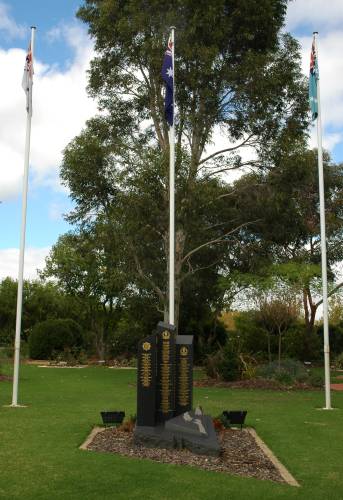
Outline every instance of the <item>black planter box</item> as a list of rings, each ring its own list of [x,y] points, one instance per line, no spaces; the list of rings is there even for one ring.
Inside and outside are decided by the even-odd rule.
[[[125,416],[125,412],[123,411],[102,411],[101,413],[102,419],[104,424],[121,424]]]
[[[247,412],[248,411],[244,411],[241,410],[237,411],[223,411],[223,416],[227,421],[230,425],[240,425],[242,430],[242,425],[244,424]]]

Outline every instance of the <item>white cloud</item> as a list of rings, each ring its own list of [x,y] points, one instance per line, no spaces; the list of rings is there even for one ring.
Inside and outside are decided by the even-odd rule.
[[[34,68],[33,107],[30,168],[35,184],[50,184],[59,190],[58,168],[61,162],[63,150],[71,139],[80,132],[87,119],[96,113],[96,103],[86,95],[87,78],[86,71],[93,56],[93,45],[84,30],[75,25],[58,27],[59,31],[72,49],[73,57],[66,70],[61,70],[55,65],[50,66],[39,61],[39,54],[36,54]],[[26,122],[25,97],[21,83],[25,55],[25,51],[20,49],[11,49],[6,51],[0,49],[0,66],[7,69],[0,81],[0,94],[6,97],[0,101],[0,199],[7,199],[17,194],[20,188],[23,169],[23,160]]]
[[[50,251],[50,247],[43,248],[27,248],[25,252],[24,273],[24,279],[33,279],[38,278],[37,269],[43,269],[45,266],[45,259]],[[9,248],[5,249],[0,249],[0,280],[7,277],[11,277],[14,279],[18,279],[19,259],[19,249],[15,248]]]
[[[4,34],[6,38],[13,38],[18,37],[22,38],[24,35],[26,30],[25,27],[18,24],[15,21],[9,14],[9,6],[5,3],[0,2],[0,31]]]
[[[51,43],[61,38],[62,34],[62,30],[61,26],[55,26],[46,33],[46,39]]]
[[[322,139],[322,144],[324,149],[331,151],[335,148],[335,146],[343,142],[343,131],[339,132],[335,132],[331,133],[324,132]],[[317,128],[314,123],[310,130],[310,134],[309,145],[310,148],[317,148],[318,143],[317,134]]]
[[[55,221],[60,221],[64,220],[64,214],[65,214],[69,211],[70,207],[71,206],[68,206],[66,202],[51,202],[49,206],[49,216],[50,220]]]
[[[343,22],[343,7],[342,0],[293,0],[288,4],[287,19],[287,29],[291,31],[305,26],[320,33],[329,29],[340,28]]]

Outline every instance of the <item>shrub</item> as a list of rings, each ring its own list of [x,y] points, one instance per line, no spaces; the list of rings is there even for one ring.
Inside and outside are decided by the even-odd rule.
[[[81,348],[82,344],[82,335],[80,325],[71,319],[54,319],[44,321],[35,325],[32,330],[29,337],[29,351],[31,359],[49,359],[54,357],[66,350],[74,348],[74,349]]]
[[[343,369],[343,352],[341,352],[335,359],[335,367],[338,369]]]
[[[71,366],[79,365],[83,365],[87,364],[88,360],[86,356],[85,352],[78,347],[71,348],[67,347],[61,352],[53,351],[51,357],[56,363],[64,362]]]
[[[341,322],[336,325],[329,323],[330,346],[330,352],[335,355],[342,353],[343,349],[343,323]],[[319,325],[317,332],[318,337],[321,347],[322,351],[323,335],[323,325]]]
[[[279,367],[278,361],[273,362],[265,365],[260,366],[257,370],[257,375],[264,378],[276,380],[286,385],[290,385],[294,382],[306,382],[308,379],[308,374],[305,368],[301,362],[291,359],[282,359]]]
[[[259,353],[265,359],[267,359],[268,353],[268,336],[266,331],[258,324],[256,316],[256,311],[243,311],[236,315],[234,321],[235,321],[236,333],[237,337],[239,337],[242,351],[252,353],[255,355]],[[273,336],[271,339],[272,346],[272,350],[275,351],[277,347]]]
[[[255,378],[257,369],[257,362],[255,358],[253,356],[240,354],[240,356],[239,357],[242,365],[241,374],[241,378],[245,380],[249,380]]]
[[[323,346],[322,344],[322,340],[315,331],[311,333],[307,331],[305,325],[297,323],[285,333],[284,340],[284,348],[285,356],[303,361],[313,361],[321,358]]]
[[[319,387],[319,388],[323,387],[324,383],[324,379],[322,375],[314,373],[310,373],[309,378],[309,383],[314,387]]]
[[[0,348],[0,358],[5,359],[12,359],[14,354],[14,347],[11,345],[7,345],[5,346]]]
[[[137,344],[142,337],[149,335],[149,331],[144,331],[139,321],[136,321],[123,315],[113,329],[109,332],[107,340],[108,346],[108,353],[110,357],[115,357],[122,356],[129,358],[137,354]]]
[[[7,326],[7,327],[2,328],[0,331],[0,345],[9,345],[13,343],[15,335],[15,332],[13,328]]]
[[[228,342],[225,347],[220,349],[215,353],[207,356],[205,367],[206,374],[210,377],[213,378],[221,379],[225,381],[232,381],[240,379],[242,368],[242,362],[238,353],[235,349],[232,343]]]
[[[294,381],[294,380],[290,374],[284,371],[280,371],[280,372],[275,374],[273,378],[277,381],[283,385],[290,386]]]

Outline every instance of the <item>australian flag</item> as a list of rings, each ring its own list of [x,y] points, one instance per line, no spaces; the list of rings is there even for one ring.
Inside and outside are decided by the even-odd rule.
[[[166,85],[165,98],[165,116],[166,120],[170,126],[173,126],[174,120],[174,77],[173,68],[172,47],[172,43],[169,39],[167,49],[164,57],[162,69],[162,77]]]
[[[317,59],[314,40],[313,40],[311,52],[310,64],[309,87],[309,95],[310,105],[312,116],[312,120],[316,119],[318,115],[318,109],[317,86],[317,81],[319,77],[318,65],[317,64]]]

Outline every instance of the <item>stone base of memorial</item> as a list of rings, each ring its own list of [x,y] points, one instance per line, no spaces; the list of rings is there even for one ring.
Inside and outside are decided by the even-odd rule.
[[[197,410],[187,412],[170,419],[163,424],[150,427],[146,426],[136,426],[134,432],[134,442],[138,445],[155,448],[180,449],[185,448],[196,454],[202,454],[212,456],[219,456],[220,452],[220,446],[217,435],[215,431],[211,417],[203,414],[198,408]]]

